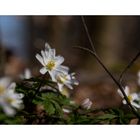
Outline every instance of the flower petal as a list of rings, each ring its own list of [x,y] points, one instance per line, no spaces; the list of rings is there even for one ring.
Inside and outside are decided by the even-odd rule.
[[[48,59],[55,59],[55,49],[49,49]]]
[[[35,56],[40,63],[44,66],[45,66],[45,64],[43,59],[39,54],[35,54],[37,55]]]
[[[17,93],[15,94],[17,99],[22,99],[24,96],[24,94],[20,93],[21,94]]]
[[[92,103],[89,98],[87,98],[84,100],[83,101],[81,105],[82,107],[86,109],[90,109],[92,105]]]
[[[140,105],[134,102],[131,102],[132,105],[137,108],[140,108]]]
[[[124,97],[121,91],[120,90],[119,88],[117,91],[119,95],[123,98]]]
[[[3,77],[5,78],[1,78],[0,81],[0,85],[3,87],[7,88],[9,85],[11,81],[11,79],[7,77]]]
[[[124,98],[122,102],[124,103],[122,104],[127,104],[126,100]]]
[[[14,82],[10,84],[8,88],[10,90],[15,90],[16,84],[15,82]]]
[[[72,89],[74,88],[70,85],[72,84],[67,83],[64,84],[70,89]]]
[[[58,83],[58,87],[60,92],[62,92],[63,88],[63,84]]]
[[[64,61],[64,57],[60,56],[56,56],[58,57],[55,57],[56,64],[57,66],[63,63]]]
[[[140,99],[137,93],[133,93],[131,94],[132,100],[140,100]]]
[[[51,49],[50,45],[46,42],[45,45],[45,50],[48,51],[50,50],[48,49]]]
[[[57,70],[57,71],[61,73],[67,74],[69,70],[69,68],[65,66],[61,65],[55,69]]]
[[[56,73],[57,73],[54,69],[53,71],[49,71],[49,73],[51,77],[52,81],[56,82],[57,81],[56,78]]]
[[[124,90],[126,94],[127,97],[130,93],[130,90],[128,86],[127,85],[124,89]],[[117,91],[119,95],[123,98],[124,97],[123,94],[119,88]]]
[[[2,107],[4,108],[3,109],[6,114],[6,115],[10,116],[14,116],[16,112],[15,111],[14,109],[7,105],[6,105]]]
[[[20,104],[24,102],[21,100],[17,100],[11,103],[12,107],[14,107],[18,109],[20,109],[22,105],[23,104]]]
[[[45,51],[42,50],[41,53],[43,57],[43,61],[46,65],[48,61],[48,56],[47,58]]]
[[[45,43],[45,49],[46,57],[47,55],[48,59],[52,59],[53,58],[54,60],[55,56],[55,53],[56,55],[55,49],[51,49],[50,45],[47,43]]]
[[[130,94],[130,89],[127,85],[124,90],[127,96]]]
[[[26,68],[28,69],[25,69],[24,78],[26,79],[30,79],[32,74],[31,73],[30,69]]]
[[[46,67],[42,67],[40,70],[41,75],[42,74],[45,74],[48,70],[47,71]]]

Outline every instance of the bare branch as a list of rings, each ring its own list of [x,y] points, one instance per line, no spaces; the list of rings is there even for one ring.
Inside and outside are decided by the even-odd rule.
[[[85,20],[83,16],[81,16],[82,22],[87,35],[89,41],[91,45],[93,52],[96,52],[94,45],[89,33]]]
[[[119,80],[120,84],[121,83],[123,78],[127,71],[135,62],[140,56],[140,50],[137,54],[130,62],[125,68],[120,75]]]
[[[95,50],[95,48],[93,44],[92,40],[89,34],[88,29],[83,16],[82,17],[81,16],[84,27],[86,31],[87,36],[93,50],[93,51],[89,49],[80,47],[75,47],[81,49],[88,52],[94,56],[98,62],[106,72],[111,78],[118,87],[122,93],[124,97],[124,98],[126,101],[128,105],[131,109],[132,111],[139,119],[140,121],[140,115],[139,114],[131,104],[127,96],[126,95],[126,94],[122,86],[116,79],[112,74],[106,67],[101,60],[97,54]]]

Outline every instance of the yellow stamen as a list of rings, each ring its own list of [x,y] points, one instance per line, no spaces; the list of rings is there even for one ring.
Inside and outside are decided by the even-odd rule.
[[[14,99],[10,98],[6,98],[6,102],[10,104],[15,101]]]
[[[51,60],[52,61],[49,61],[47,65],[46,64],[47,69],[52,70],[55,66],[55,62]]]
[[[132,97],[133,96],[129,95],[127,96],[129,101],[132,101]]]
[[[5,90],[5,87],[4,87],[0,85],[0,94],[3,94]]]
[[[65,83],[65,82],[67,79],[66,75],[62,75],[57,77],[57,81],[60,83]]]

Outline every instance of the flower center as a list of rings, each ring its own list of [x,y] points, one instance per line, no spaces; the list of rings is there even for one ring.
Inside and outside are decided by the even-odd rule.
[[[132,96],[130,95],[128,95],[128,100],[131,101],[132,101]]]
[[[14,99],[10,98],[6,98],[6,102],[10,104],[15,101]]]
[[[47,69],[52,70],[55,66],[55,62],[51,60],[50,60],[47,65],[46,64]]]
[[[60,75],[62,76],[58,76],[57,79],[58,82],[63,84],[63,82],[64,84],[67,79],[66,75]]]
[[[0,85],[0,95],[4,93],[5,89],[4,87]]]

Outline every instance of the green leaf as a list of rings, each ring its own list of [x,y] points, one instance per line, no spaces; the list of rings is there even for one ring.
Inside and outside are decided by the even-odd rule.
[[[45,102],[44,106],[46,111],[48,114],[48,115],[52,115],[55,114],[55,109],[54,105],[50,102]]]
[[[111,114],[105,114],[101,116],[98,116],[97,119],[103,120],[108,120],[106,119],[110,120],[116,118],[118,116]]]
[[[53,100],[51,101],[55,107],[55,110],[58,115],[62,116],[63,114],[62,108],[59,103],[58,105],[58,102],[57,102]]]

